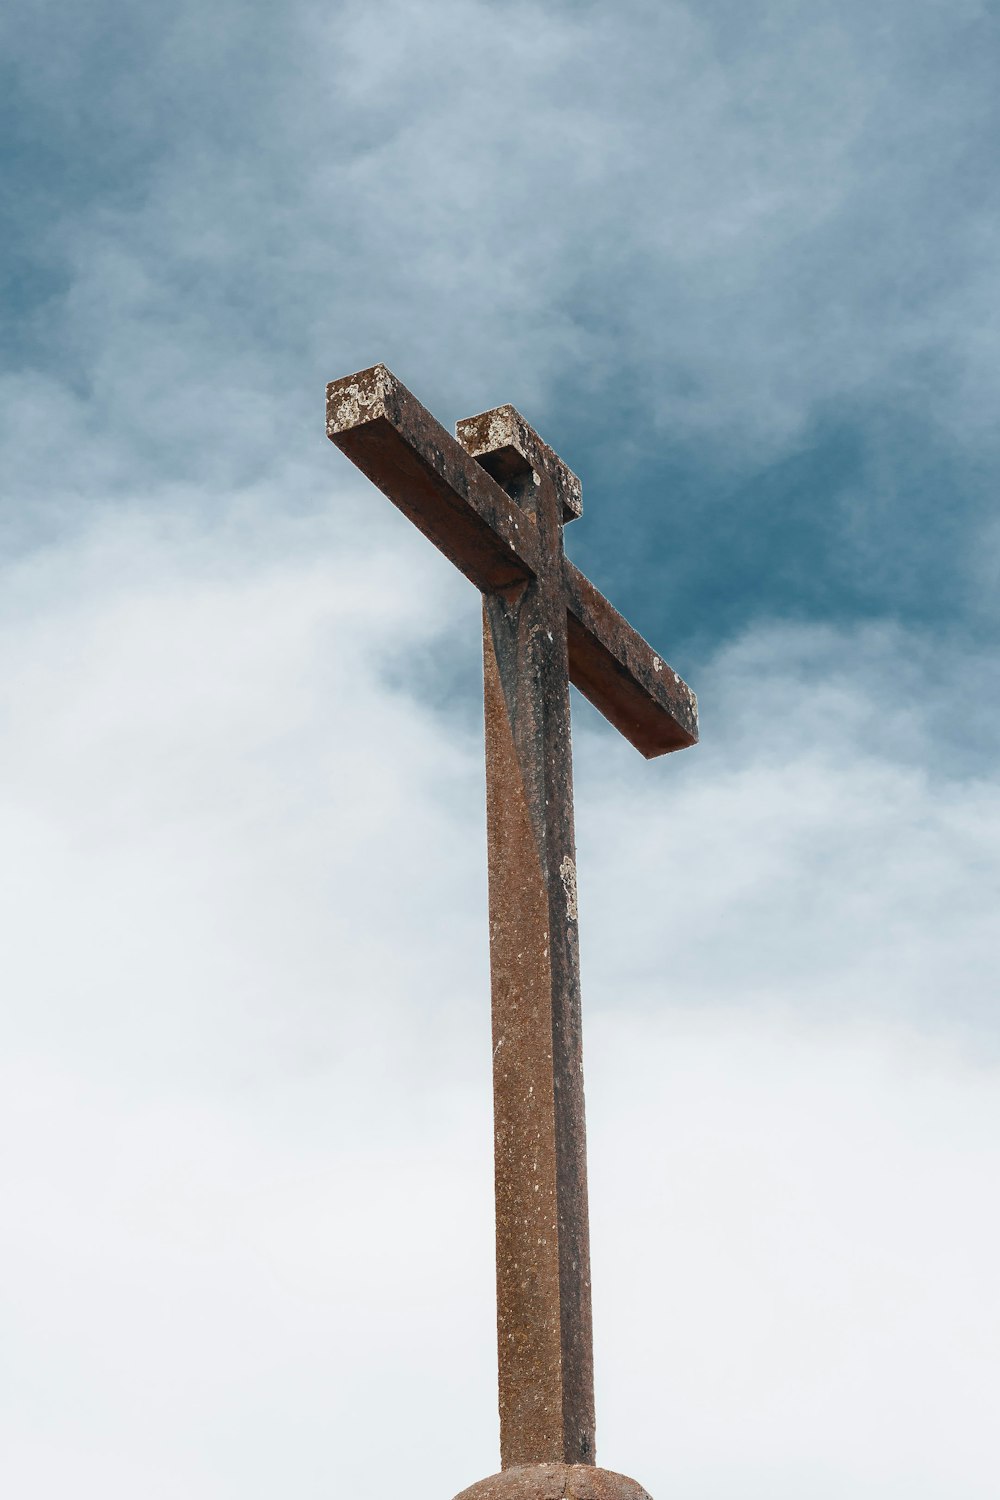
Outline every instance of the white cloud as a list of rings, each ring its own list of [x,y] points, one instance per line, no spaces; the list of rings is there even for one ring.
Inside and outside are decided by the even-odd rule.
[[[32,1495],[205,1495],[325,1494],[333,1482],[375,1499],[403,1472],[421,1494],[447,1495],[494,1466],[487,981],[480,743],[472,716],[414,701],[401,666],[420,650],[477,651],[476,596],[421,541],[387,525],[370,553],[305,508],[298,520],[259,493],[221,523],[99,521],[87,537],[8,571],[2,646],[5,989],[6,1230],[9,1482]],[[602,1461],[635,1472],[654,1494],[745,1495],[989,1496],[998,1478],[984,1391],[1000,1345],[994,1269],[1000,1244],[992,1194],[1000,1143],[986,942],[999,848],[996,792],[960,766],[933,764],[934,702],[913,705],[902,668],[913,639],[771,632],[725,653],[698,684],[712,733],[698,751],[648,766],[581,717],[578,758]],[[829,745],[816,729],[831,718],[856,730],[896,716],[897,729],[866,749],[856,731]],[[759,737],[753,703],[783,706],[782,733]],[[837,645],[859,663],[848,683],[837,674]]]
[[[674,1012],[590,1027],[591,1099],[608,1109],[593,1151],[597,1223],[598,1368],[604,1370],[604,1460],[631,1466],[653,1492],[722,1500],[736,1489],[748,1496],[990,1496],[998,1479],[990,1398],[1000,1338],[1000,1304],[994,1278],[1000,1218],[986,1187],[1000,1144],[996,1070],[897,1028],[769,1025],[757,1014],[679,1015]]]

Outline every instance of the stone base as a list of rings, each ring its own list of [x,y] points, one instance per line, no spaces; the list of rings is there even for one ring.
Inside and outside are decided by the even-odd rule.
[[[593,1466],[579,1464],[543,1463],[512,1467],[475,1483],[456,1496],[454,1500],[651,1500],[646,1491],[631,1478]]]

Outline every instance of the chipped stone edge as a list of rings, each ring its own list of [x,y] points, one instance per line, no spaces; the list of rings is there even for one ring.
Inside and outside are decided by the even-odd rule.
[[[514,406],[508,403],[459,421],[456,425],[456,435],[468,453],[475,459],[511,446],[533,467],[541,466],[547,469],[557,483],[566,519],[577,519],[582,513],[582,484],[579,478],[536,432]]]
[[[565,892],[567,918],[572,921],[578,921],[577,877],[575,863],[569,855],[565,855],[559,867],[559,872]]]
[[[327,388],[327,408],[326,425],[327,435],[331,437],[386,415],[390,399],[397,391],[400,383],[384,364],[379,363],[368,369],[329,384]]]

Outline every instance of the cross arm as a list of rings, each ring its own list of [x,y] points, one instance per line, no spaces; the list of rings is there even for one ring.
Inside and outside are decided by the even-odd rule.
[[[481,591],[503,590],[534,576],[538,570],[537,523],[384,366],[380,364],[332,383],[327,388],[327,435]]]
[[[567,607],[570,680],[647,759],[693,745],[698,739],[697,699],[694,693],[568,559],[564,559],[564,589]]]

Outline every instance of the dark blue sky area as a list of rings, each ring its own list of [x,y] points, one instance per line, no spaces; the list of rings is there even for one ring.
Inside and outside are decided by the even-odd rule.
[[[962,455],[934,440],[937,436],[888,411],[880,422],[864,416],[816,419],[795,449],[756,469],[722,475],[695,453],[675,449],[658,434],[630,434],[651,456],[643,461],[618,460],[613,435],[597,444],[586,430],[574,435],[573,451],[587,476],[584,517],[568,535],[567,546],[577,561],[612,587],[621,604],[697,654],[759,619],[846,621],[887,617],[920,627],[993,633],[997,624],[991,610],[969,595],[968,536],[989,504],[982,477]]]
[[[7,545],[28,547],[105,503],[154,506],[164,486],[209,484],[219,503],[262,477],[295,468],[289,507],[326,505],[343,472],[323,446],[317,416],[324,380],[382,358],[445,420],[511,399],[584,477],[585,514],[568,541],[572,554],[640,626],[690,663],[759,620],[847,623],[881,619],[981,642],[996,632],[998,328],[996,183],[998,22],[994,5],[844,5],[564,7],[520,7],[468,2],[422,15],[392,5],[379,20],[365,7],[180,6],[169,16],[125,12],[119,5],[12,7],[5,19],[3,245]]]

